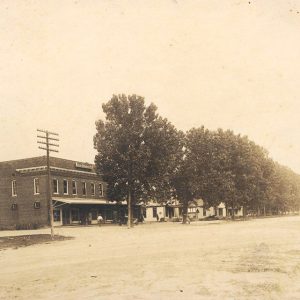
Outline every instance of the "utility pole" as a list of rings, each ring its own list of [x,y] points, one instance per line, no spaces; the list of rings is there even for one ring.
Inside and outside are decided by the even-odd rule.
[[[46,150],[47,156],[47,171],[48,191],[48,199],[49,213],[50,219],[51,235],[52,241],[54,238],[54,231],[53,222],[54,224],[53,216],[53,212],[52,193],[51,186],[50,165],[50,152],[57,152],[59,151],[50,147],[59,147],[59,145],[58,144],[54,144],[50,141],[59,141],[59,139],[52,136],[58,136],[58,134],[50,131],[46,130],[37,129],[38,133],[40,133],[43,135],[37,135],[38,139],[39,138],[43,140],[38,140],[37,143],[45,145],[46,146],[39,146],[39,149]]]

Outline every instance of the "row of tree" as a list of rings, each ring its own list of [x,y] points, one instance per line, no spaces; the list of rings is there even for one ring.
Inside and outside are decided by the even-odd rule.
[[[98,152],[95,158],[96,168],[107,183],[107,193],[109,198],[113,200],[128,200],[128,216],[131,220],[131,205],[140,202],[146,202],[151,199],[162,202],[176,197],[183,205],[183,217],[187,216],[188,201],[199,198],[203,199],[207,207],[216,206],[221,202],[233,210],[242,206],[244,213],[276,213],[299,209],[300,189],[300,176],[289,169],[276,163],[268,157],[267,151],[250,140],[245,136],[237,135],[229,130],[224,131],[220,129],[213,131],[203,128],[194,128],[185,133],[178,130],[166,119],[158,115],[156,106],[152,104],[146,106],[143,98],[138,96],[114,95],[110,101],[102,106],[107,119],[96,121],[97,132],[94,138],[94,145]]]

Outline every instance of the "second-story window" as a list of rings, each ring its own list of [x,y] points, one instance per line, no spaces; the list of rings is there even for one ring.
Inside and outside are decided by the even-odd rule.
[[[102,197],[103,195],[103,186],[101,182],[99,185],[99,197]]]
[[[58,179],[53,179],[53,192],[54,194],[58,194],[59,192],[58,183]]]
[[[40,178],[34,178],[34,193],[35,195],[40,194],[39,179]]]
[[[72,180],[72,193],[73,195],[77,195],[77,182],[74,180]]]
[[[91,195],[94,196],[95,196],[95,184],[93,183],[91,183]]]
[[[84,195],[85,197],[86,193],[86,182],[82,182],[82,195]]]
[[[12,196],[17,196],[17,187],[16,180],[12,180]]]
[[[63,182],[63,192],[66,196],[68,193],[68,180],[64,179]]]

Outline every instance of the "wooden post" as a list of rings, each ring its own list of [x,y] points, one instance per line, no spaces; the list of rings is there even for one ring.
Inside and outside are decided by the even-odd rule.
[[[50,165],[50,157],[49,152],[50,154],[49,147],[49,134],[50,133],[46,132],[46,140],[47,146],[46,144],[47,150],[47,170],[48,188],[48,196],[49,210],[50,218],[51,236],[52,241],[54,238],[54,229],[53,208],[52,197],[51,184]]]
[[[47,130],[43,130],[37,129],[38,132],[42,132],[46,135],[39,135],[36,137],[43,139],[42,141],[36,141],[40,144],[46,145],[43,147],[39,147],[39,149],[41,149],[46,150],[47,160],[47,183],[48,189],[47,187],[48,193],[48,200],[49,214],[49,218],[51,231],[51,235],[52,241],[54,238],[54,223],[53,210],[52,195],[51,182],[50,161],[50,152],[58,152],[58,150],[52,149],[51,150],[50,146],[58,147],[59,145],[51,143],[49,142],[52,141],[60,141],[58,140],[60,139],[51,137],[51,135],[55,135],[58,136],[58,134],[56,133],[50,132]]]

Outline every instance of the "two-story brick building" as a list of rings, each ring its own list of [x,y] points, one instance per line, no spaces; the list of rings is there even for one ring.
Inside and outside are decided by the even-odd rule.
[[[51,192],[54,209],[54,225],[81,224],[91,224],[96,223],[97,217],[100,213],[106,221],[112,221],[118,216],[125,214],[126,205],[118,205],[114,202],[108,201],[105,197],[106,185],[101,176],[97,175],[93,165],[60,158],[50,157],[51,185]],[[49,224],[49,212],[46,156],[32,158],[0,162],[0,228],[30,228]]]

